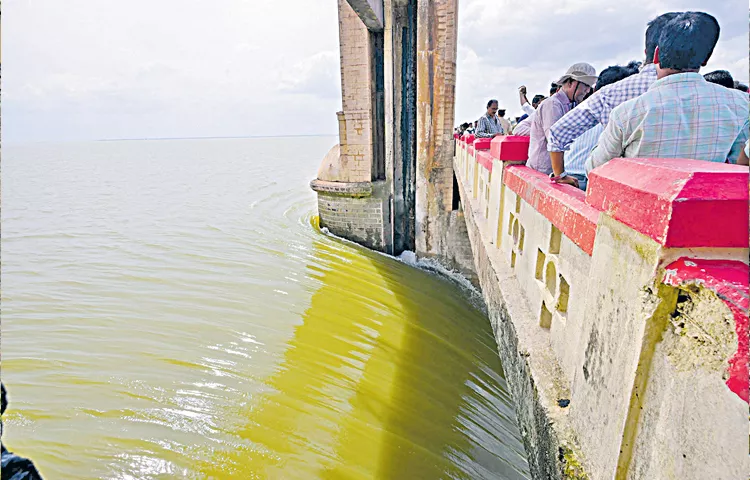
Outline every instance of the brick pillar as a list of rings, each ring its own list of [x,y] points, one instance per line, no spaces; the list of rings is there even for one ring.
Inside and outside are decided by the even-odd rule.
[[[429,256],[445,256],[451,220],[453,173],[452,161],[457,32],[457,0],[418,0],[417,15],[417,139],[416,154],[417,158],[416,231],[415,237],[417,254]]]
[[[340,155],[341,171],[344,178],[336,179],[343,182],[368,182],[372,179],[373,147],[372,120],[373,116],[373,106],[371,86],[373,82],[371,40],[370,33],[359,17],[346,0],[339,0],[339,24],[343,113],[339,115],[340,129]]]

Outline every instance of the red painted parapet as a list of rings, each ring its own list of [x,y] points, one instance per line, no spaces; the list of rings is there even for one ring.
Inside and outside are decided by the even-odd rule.
[[[492,157],[502,161],[527,161],[528,155],[530,137],[524,136],[500,136],[492,139],[490,150]]]
[[[589,255],[592,255],[598,220],[600,212],[586,203],[584,192],[572,186],[551,183],[549,177],[539,172],[522,165],[507,166],[504,172],[503,183],[528,203],[533,208],[544,216],[565,235]]]
[[[615,219],[646,235],[666,247],[678,247],[748,248],[748,168],[740,166],[686,159],[645,159],[630,158],[613,160],[591,171],[585,201],[594,208],[605,211]]]
[[[492,158],[488,150],[482,150],[481,151],[477,151],[476,156],[476,161],[482,166],[489,171],[492,172]]]
[[[750,400],[750,381],[748,375],[748,354],[750,342],[748,324],[748,309],[750,302],[750,288],[748,284],[750,269],[747,265],[738,261],[693,259],[681,258],[668,266],[665,271],[664,284],[675,286],[691,284],[698,284],[713,291],[730,309],[734,317],[738,343],[737,351],[729,361],[727,387],[746,402]]]
[[[477,138],[474,142],[475,151],[476,150],[489,150],[492,139],[493,138]]]
[[[475,137],[473,134],[464,134],[463,139],[464,137],[464,141],[468,144],[473,144]]]

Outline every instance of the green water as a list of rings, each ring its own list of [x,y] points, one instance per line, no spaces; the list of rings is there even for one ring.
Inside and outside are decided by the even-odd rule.
[[[335,138],[112,142],[4,147],[2,229],[2,375],[11,395],[3,439],[10,449],[34,459],[47,479],[235,478],[284,479],[353,479],[526,478],[528,469],[488,320],[454,282],[324,235],[314,227],[315,199],[306,184]]]

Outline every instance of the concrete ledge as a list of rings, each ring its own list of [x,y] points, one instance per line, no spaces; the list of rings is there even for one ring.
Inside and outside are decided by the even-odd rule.
[[[606,212],[619,221],[648,236],[664,246],[673,248],[696,247],[727,248],[748,248],[748,167],[686,159],[653,159],[628,158],[613,160],[591,172],[585,201],[593,207]]]
[[[475,260],[475,266],[498,346],[505,374],[515,402],[517,415],[533,478],[546,479],[580,479],[587,478],[581,465],[579,449],[568,416],[568,409],[559,406],[558,401],[570,399],[570,388],[551,348],[549,334],[538,327],[538,322],[526,302],[523,290],[516,277],[503,258],[501,250],[488,239],[493,238],[490,228],[471,192],[465,190],[466,181],[457,166],[455,170],[461,179],[458,183],[464,208],[466,225]]]
[[[571,186],[551,183],[548,176],[524,166],[510,166],[506,172],[505,184],[527,202],[536,210],[547,218],[569,238],[588,254],[592,255],[600,211],[587,204],[583,191]]]
[[[346,196],[346,197],[359,198],[368,197],[372,195],[372,182],[335,182],[316,179],[310,182],[310,187],[315,191],[319,193],[326,193],[331,195]]]

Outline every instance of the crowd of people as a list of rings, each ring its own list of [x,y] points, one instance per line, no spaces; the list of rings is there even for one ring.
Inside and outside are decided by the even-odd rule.
[[[576,63],[551,85],[549,96],[537,95],[529,103],[525,86],[519,88],[519,99],[524,115],[512,122],[505,118],[505,110],[500,110],[497,100],[489,100],[485,115],[472,124],[466,123],[456,129],[456,133],[473,133],[478,139],[504,135],[530,136],[528,167],[550,176],[552,181],[586,189],[589,172],[615,158],[687,158],[726,163],[749,165],[750,150],[748,109],[750,105],[748,86],[736,81],[727,70],[718,70],[702,75],[698,71],[707,64],[719,39],[720,27],[715,17],[703,12],[670,12],[659,16],[648,23],[645,35],[645,62],[631,62],[625,66],[611,66],[598,73],[590,63]]]

